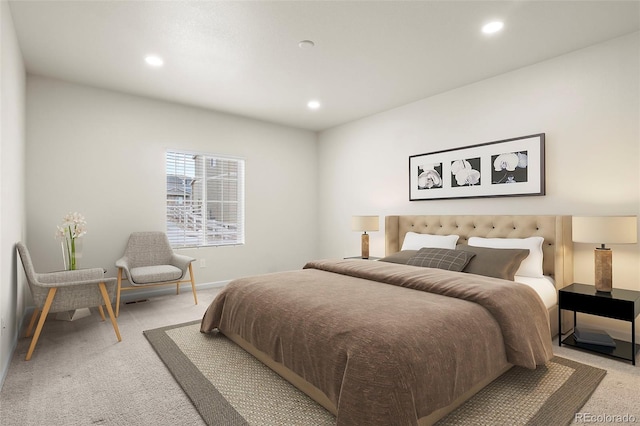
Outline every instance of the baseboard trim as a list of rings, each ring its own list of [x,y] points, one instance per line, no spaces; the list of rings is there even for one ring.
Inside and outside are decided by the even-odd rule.
[[[0,390],[3,387],[5,379],[7,375],[16,350],[19,334],[18,334],[13,337],[11,348],[9,352],[11,354],[7,358],[5,365],[2,366],[2,370],[0,380]]]
[[[151,297],[157,297],[167,295],[175,295],[176,291],[176,286],[171,285],[160,287],[150,287],[148,288],[140,287],[133,290],[128,290],[121,293],[121,303],[125,303]],[[199,290],[203,290],[213,288],[221,288],[228,284],[231,280],[226,280],[224,281],[196,284],[196,292]],[[186,292],[192,293],[190,283],[182,283],[180,289],[181,293]]]

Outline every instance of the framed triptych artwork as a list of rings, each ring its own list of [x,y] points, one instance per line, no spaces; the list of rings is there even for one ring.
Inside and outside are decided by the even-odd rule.
[[[544,133],[531,135],[453,149],[409,156],[409,201],[460,198],[515,196],[536,196],[545,194],[544,144],[546,139]]]

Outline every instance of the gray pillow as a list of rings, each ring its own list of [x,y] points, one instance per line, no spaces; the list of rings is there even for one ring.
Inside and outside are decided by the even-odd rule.
[[[459,244],[456,249],[462,251],[475,253],[475,255],[463,270],[463,272],[492,277],[513,281],[515,274],[521,263],[529,254],[529,249],[501,249],[471,246]]]
[[[393,263],[406,264],[409,259],[416,255],[418,251],[416,250],[403,250],[382,258],[377,261],[380,261]]]
[[[456,250],[441,248],[421,248],[416,255],[409,259],[407,263],[409,265],[434,268],[442,269],[461,272],[469,262],[475,255],[474,253],[461,250]]]

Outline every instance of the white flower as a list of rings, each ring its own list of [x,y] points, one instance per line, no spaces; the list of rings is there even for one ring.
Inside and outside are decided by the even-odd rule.
[[[480,172],[476,170],[472,169],[466,169],[466,168],[458,171],[455,175],[456,181],[459,186],[470,185],[474,185],[479,183],[480,177]]]
[[[457,160],[451,163],[451,170],[454,175],[456,175],[460,170],[465,169],[472,169],[471,165],[468,161],[464,160]]]
[[[442,187],[442,180],[438,172],[432,169],[428,169],[419,175],[418,180],[418,189],[429,189],[433,187]]]
[[[55,236],[58,238],[64,238],[65,236],[66,229],[60,226],[57,226],[57,230]]]
[[[528,159],[527,154],[523,153],[519,153],[517,154],[519,159],[518,166],[520,168],[526,168],[528,164]]]
[[[495,160],[493,166],[494,164],[495,171],[507,170],[508,171],[514,171],[517,166],[518,166],[519,162],[519,157],[514,153],[504,153],[497,156]]]
[[[77,212],[72,212],[63,217],[63,222],[61,225],[57,226],[56,237],[64,239],[68,238],[72,240],[84,236],[86,233],[86,221],[83,215]]]
[[[66,270],[73,270],[77,269],[76,243],[75,240],[86,234],[86,221],[83,215],[77,212],[72,212],[63,217],[63,223],[57,227],[57,230],[55,236],[63,240],[61,243],[63,254],[63,259]]]
[[[451,167],[452,174],[455,176],[458,186],[470,185],[474,185],[479,183],[480,179],[480,172],[473,169],[472,165],[466,160],[457,160],[452,162]]]

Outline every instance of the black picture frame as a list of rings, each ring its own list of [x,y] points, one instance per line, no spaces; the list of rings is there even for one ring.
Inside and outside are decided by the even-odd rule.
[[[409,156],[409,201],[415,201],[468,198],[519,196],[545,196],[545,133],[529,135],[463,147]]]

